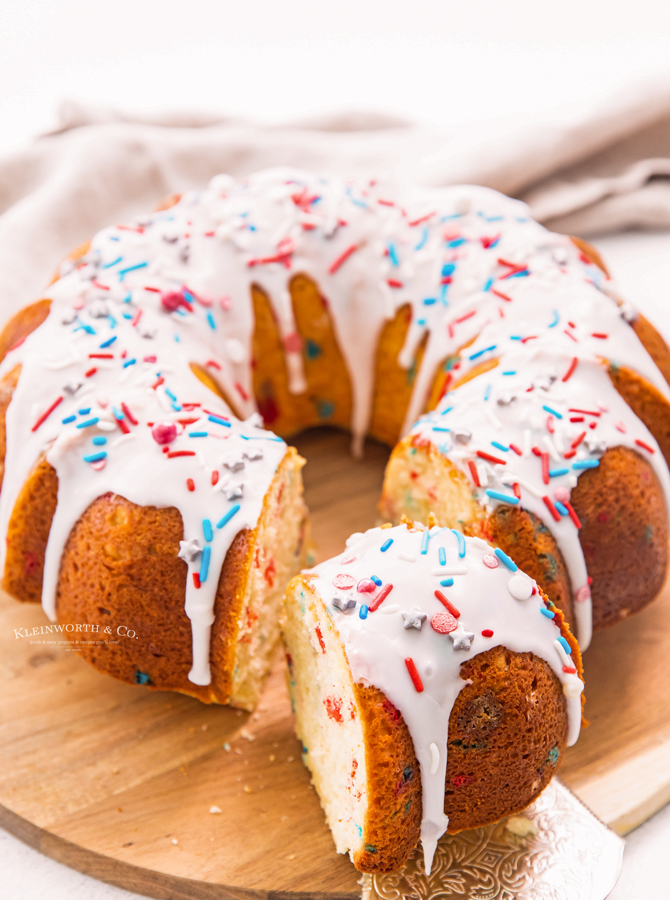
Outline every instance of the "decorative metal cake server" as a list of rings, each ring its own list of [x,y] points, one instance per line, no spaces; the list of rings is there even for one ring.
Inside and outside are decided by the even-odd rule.
[[[602,823],[558,780],[554,779],[537,800],[521,814],[493,825],[451,836],[446,834],[439,842],[430,876],[425,875],[422,851],[418,847],[401,871],[385,875],[363,877],[362,900],[605,900],[616,884],[622,865],[624,841]]]

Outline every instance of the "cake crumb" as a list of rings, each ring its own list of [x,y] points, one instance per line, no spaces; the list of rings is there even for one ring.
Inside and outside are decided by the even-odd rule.
[[[256,739],[254,735],[246,729],[242,728],[240,732],[240,736],[250,742],[254,741]]]
[[[296,854],[291,854],[285,857],[288,860],[293,860],[296,858]]]
[[[212,805],[209,810],[210,815],[211,814],[221,814],[222,812],[221,808],[215,805]]]

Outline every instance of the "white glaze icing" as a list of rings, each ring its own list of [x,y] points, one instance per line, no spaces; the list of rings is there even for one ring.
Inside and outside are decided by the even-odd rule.
[[[264,459],[245,460],[243,497],[236,499],[238,474],[221,465],[222,446],[238,454],[250,429],[232,420],[230,430],[202,419],[186,427],[171,449],[197,449],[198,456],[164,460],[145,423],[185,417],[176,407],[185,401],[229,415],[228,411],[188,370],[190,360],[209,368],[246,417],[254,412],[251,351],[254,320],[249,288],[255,282],[268,294],[284,341],[291,391],[305,390],[301,343],[296,333],[288,285],[294,273],[307,273],[324,292],[352,383],[354,444],[359,448],[370,418],[376,341],[383,326],[405,303],[412,306],[412,323],[398,360],[409,368],[422,339],[428,338],[405,421],[406,431],[422,410],[437,366],[474,337],[475,342],[461,362],[461,372],[492,354],[501,358],[501,371],[520,346],[509,338],[539,334],[533,344],[565,357],[592,360],[602,356],[638,370],[668,396],[667,385],[613,300],[613,290],[598,268],[585,261],[567,237],[552,234],[530,219],[525,205],[484,188],[468,186],[429,190],[327,179],[292,170],[268,170],[240,183],[218,175],[205,192],[188,192],[175,207],[99,232],[84,260],[61,266],[61,278],[44,293],[53,301],[49,319],[3,360],[0,377],[19,362],[23,374],[8,411],[6,475],[0,502],[0,528],[5,532],[18,492],[40,454],[45,453],[59,475],[59,500],[47,551],[43,597],[46,611],[52,616],[60,556],[73,524],[93,498],[112,490],[135,502],[178,507],[184,519],[186,539],[203,541],[202,518],[216,520],[236,502],[242,509],[211,545],[210,578],[197,592],[191,580],[199,559],[190,560],[185,606],[194,623],[194,681],[208,683],[206,648],[217,577],[228,546],[239,529],[256,523],[265,490],[286,448],[251,427],[251,438],[263,440]],[[92,435],[107,437],[105,468],[99,471],[81,459],[92,452]],[[140,425],[129,424],[131,435],[121,436],[111,409],[124,401]],[[61,420],[88,406],[100,422],[82,430]],[[176,291],[190,301],[171,314],[163,310],[161,299]],[[208,474],[219,469],[225,494],[207,487]],[[35,432],[30,430],[60,395],[64,398]],[[602,385],[602,401],[613,408],[615,389]],[[207,430],[207,439],[188,438],[192,430]],[[113,359],[89,359],[96,352],[111,352]],[[185,489],[187,477],[197,481],[195,493]],[[583,614],[582,637],[588,637],[587,614]],[[160,371],[166,382],[152,391]]]
[[[401,713],[410,732],[421,771],[423,814],[421,833],[426,869],[429,873],[436,844],[449,824],[444,808],[449,716],[459,693],[466,683],[460,676],[460,665],[483,651],[501,645],[515,652],[532,652],[547,662],[563,685],[568,716],[567,745],[575,743],[580,731],[582,682],[577,675],[563,670],[575,665],[557,640],[560,632],[553,620],[539,611],[546,607],[538,591],[524,592],[526,599],[515,599],[522,579],[532,591],[534,583],[510,562],[512,569],[479,538],[464,538],[448,529],[433,527],[428,542],[424,531],[403,525],[388,529],[376,528],[351,536],[344,553],[310,570],[312,585],[323,600],[341,636],[354,681],[379,688]],[[440,590],[460,613],[452,633],[437,633],[430,624],[433,616],[448,613],[434,592]],[[394,586],[377,609],[361,619],[361,608],[374,606],[376,597],[389,584]],[[372,578],[382,582],[373,593],[357,591],[358,583]],[[417,691],[405,660],[413,660],[424,690]],[[345,590],[333,583],[338,575],[350,576],[355,586]],[[457,561],[462,575],[445,576]],[[426,615],[419,629],[411,624]]]

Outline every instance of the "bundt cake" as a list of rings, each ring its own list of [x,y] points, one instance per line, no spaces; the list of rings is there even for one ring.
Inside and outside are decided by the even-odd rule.
[[[356,867],[363,872],[389,872],[401,866],[421,837],[427,871],[440,835],[484,825],[524,809],[547,785],[566,748],[578,738],[581,721],[581,659],[578,647],[558,610],[503,550],[453,529],[408,524],[353,534],[344,553],[294,578],[288,587],[284,607],[283,630],[298,737],[339,853],[349,852]]]
[[[652,599],[667,565],[666,468],[661,456],[670,452],[669,355],[661,336],[617,297],[593,250],[532,222],[524,205],[483,188],[410,189],[321,178],[290,170],[270,170],[240,182],[218,175],[206,190],[171,198],[154,213],[104,230],[65,260],[43,298],[11,319],[0,338],[1,569],[6,589],[21,600],[41,600],[49,616],[73,639],[81,637],[81,655],[100,669],[127,681],[191,693],[203,700],[253,706],[277,641],[280,597],[304,555],[306,529],[298,455],[260,427],[257,412],[281,439],[316,423],[350,428],[358,452],[366,434],[393,445],[423,411],[434,410],[393,451],[381,504],[386,516],[398,522],[403,513],[425,521],[432,510],[440,522],[491,540],[521,564],[589,642],[589,573],[591,577],[596,628],[622,617]]]

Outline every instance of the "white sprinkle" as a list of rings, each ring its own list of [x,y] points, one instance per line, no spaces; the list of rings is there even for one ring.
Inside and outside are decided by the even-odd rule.
[[[110,449],[114,449],[120,445],[127,442],[135,439],[136,435],[133,431],[127,434],[123,434],[110,444]]]
[[[465,566],[444,566],[446,567],[433,569],[431,573],[434,576],[466,575],[470,569]]]
[[[489,483],[488,473],[485,464],[481,463],[476,463],[476,468],[478,475],[479,480],[482,487],[487,487]]]
[[[436,774],[439,764],[440,760],[440,756],[439,751],[437,746],[434,742],[431,743],[429,748],[431,753],[431,761],[430,774],[432,775]]]
[[[549,436],[545,435],[542,439],[543,442],[548,451],[550,456],[554,462],[560,463],[562,461],[560,456],[553,442]]]
[[[531,434],[530,430],[524,430],[523,449],[523,457],[528,458],[530,454],[532,441]]]
[[[387,605],[382,605],[378,611],[385,615],[389,615],[397,612],[400,608],[398,604]]]
[[[557,639],[554,642],[555,649],[557,650],[562,666],[568,665],[572,665],[572,661],[570,656],[566,653],[561,643]]]
[[[501,422],[494,414],[490,405],[486,405],[485,410],[486,414],[490,421],[495,427],[499,429],[503,427]]]
[[[116,424],[113,422],[101,419],[98,422],[96,427],[101,431],[111,432],[116,430]]]
[[[405,561],[410,562],[417,562],[417,557],[413,555],[402,552],[398,553],[399,558]]]
[[[177,845],[178,844],[178,840],[175,838],[173,838],[171,842],[173,845]]]
[[[563,686],[563,693],[568,698],[575,698],[580,696],[584,688],[584,684],[578,677],[574,676],[569,679]]]

